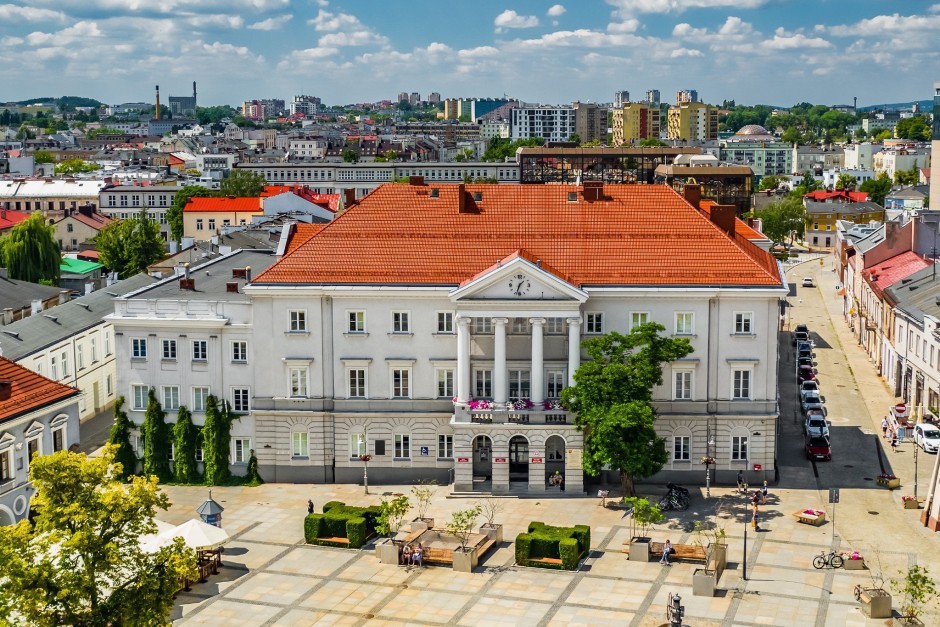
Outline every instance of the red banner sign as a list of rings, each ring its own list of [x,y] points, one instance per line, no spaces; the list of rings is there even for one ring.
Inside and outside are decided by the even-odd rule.
[[[761,471],[762,469],[762,465],[760,464],[754,464],[753,467],[754,471]]]
[[[543,463],[543,458],[539,457],[534,457],[530,459],[530,462],[533,463],[537,464],[538,463]]]
[[[469,463],[470,461],[470,459],[466,457],[458,457],[457,462],[460,463]]]
[[[507,458],[501,457],[495,457],[493,461],[495,462],[493,463],[507,463]]]

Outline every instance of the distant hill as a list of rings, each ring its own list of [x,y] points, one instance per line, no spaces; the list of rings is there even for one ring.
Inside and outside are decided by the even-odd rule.
[[[40,98],[34,98],[8,104],[16,104],[20,106],[25,106],[42,103],[54,102],[60,111],[70,111],[77,107],[99,107],[105,104],[95,99],[75,96],[65,96],[56,98],[52,97]]]
[[[914,104],[918,104],[922,112],[931,112],[933,107],[933,101],[929,99],[925,100],[896,103],[889,103],[862,107],[858,107],[858,111],[868,111],[877,110],[879,111],[885,109],[890,110],[911,109]]]

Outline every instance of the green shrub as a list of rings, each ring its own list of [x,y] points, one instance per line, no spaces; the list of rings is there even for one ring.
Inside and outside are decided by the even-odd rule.
[[[581,552],[578,539],[572,538],[566,538],[559,541],[558,546],[559,556],[562,561],[561,568],[565,570],[575,570],[580,560]]]
[[[345,507],[345,503],[338,501],[329,501],[323,505],[323,514],[337,507],[341,508]]]
[[[558,544],[559,540],[558,536],[541,533],[537,531],[531,534],[530,550],[529,554],[530,558],[558,558]]]
[[[590,550],[591,542],[591,535],[590,526],[584,525],[575,525],[573,529],[573,535],[578,541],[580,551],[585,552]]]
[[[310,514],[305,518],[304,525],[304,535],[306,543],[311,544],[315,543],[320,534],[322,514]]]
[[[530,534],[520,534],[516,537],[515,546],[515,560],[518,565],[527,565],[529,559],[529,555],[531,538]]]
[[[531,533],[537,529],[543,528],[545,527],[544,523],[538,521],[534,521],[529,524],[527,529],[528,533]]]
[[[366,520],[362,517],[357,517],[346,520],[345,528],[346,536],[349,541],[348,548],[360,548],[366,543],[368,536],[366,528]]]
[[[324,515],[323,535],[329,537],[346,537],[346,523],[349,519],[347,516],[337,515],[334,510],[329,513]]]

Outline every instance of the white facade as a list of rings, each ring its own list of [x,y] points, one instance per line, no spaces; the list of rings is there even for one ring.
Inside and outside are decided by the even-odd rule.
[[[872,170],[872,157],[874,153],[873,146],[870,142],[856,144],[848,144],[843,147],[844,151],[844,162],[845,168],[850,170],[854,169],[867,170]]]
[[[126,219],[136,216],[142,209],[146,207],[151,217],[159,222],[161,233],[167,238],[169,231],[169,227],[166,217],[166,211],[171,205],[178,188],[169,186],[127,186],[110,186],[101,190],[98,203],[100,212],[110,217],[120,219]]]
[[[928,150],[883,150],[873,155],[873,170],[878,174],[884,172],[893,180],[897,171],[905,171],[914,168],[921,168],[930,167],[930,162],[931,156]]]
[[[576,132],[575,117],[575,109],[569,106],[555,107],[528,107],[511,109],[511,140],[536,138],[541,137],[547,142],[563,142]]]

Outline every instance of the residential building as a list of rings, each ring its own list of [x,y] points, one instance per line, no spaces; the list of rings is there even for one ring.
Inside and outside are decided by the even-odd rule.
[[[658,106],[654,107],[646,103],[629,103],[618,109],[614,109],[612,115],[612,133],[614,146],[622,146],[635,143],[640,140],[651,138],[658,139],[660,134],[660,110]]]
[[[869,142],[855,144],[847,144],[843,147],[844,157],[844,168],[851,170],[855,169],[866,170],[871,170],[873,165],[872,160],[874,149],[873,145]]]
[[[8,269],[0,266],[0,325],[7,325],[17,320],[40,313],[44,310],[57,305],[60,301],[60,288],[10,278]]]
[[[479,141],[481,137],[480,125],[469,123],[458,123],[446,122],[407,122],[395,124],[392,130],[397,134],[434,136],[445,142],[472,141]]]
[[[608,106],[601,106],[591,103],[585,103],[575,102],[572,106],[575,116],[575,132],[580,138],[582,143],[597,141],[603,144],[607,144],[608,124]]]
[[[572,183],[587,181],[597,181],[616,184],[627,183],[651,184],[655,181],[657,167],[671,164],[680,156],[702,156],[702,151],[699,147],[676,146],[641,147],[637,146],[572,148],[551,146],[519,148],[515,157],[520,171],[518,181],[525,184],[540,183]]]
[[[720,161],[750,166],[758,180],[764,176],[778,174],[793,174],[793,153],[791,144],[778,141],[765,128],[758,125],[747,125],[738,130],[735,135],[720,142]]]
[[[183,209],[183,227],[184,237],[191,237],[198,241],[208,240],[216,236],[226,227],[250,224],[255,216],[262,216],[261,197],[193,197]]]
[[[676,106],[670,107],[667,113],[667,137],[672,140],[681,140],[685,141],[694,140],[702,141],[707,140],[718,140],[718,109],[698,102],[684,102]]]
[[[99,193],[108,184],[103,180],[56,179],[48,178],[46,179],[20,179],[0,181],[0,208],[21,211],[49,211],[75,209],[80,206],[90,204],[96,205],[99,200]]]
[[[495,137],[509,139],[511,134],[511,127],[509,121],[499,120],[483,120],[480,122],[481,132],[481,138],[487,141]]]
[[[149,216],[160,224],[160,231],[163,238],[168,240],[169,234],[169,227],[166,217],[166,211],[172,204],[174,196],[178,190],[177,186],[161,185],[140,186],[136,185],[106,185],[100,191],[96,200],[101,213],[113,219],[126,219],[137,216],[146,207]]]
[[[614,109],[619,109],[630,102],[630,96],[629,91],[625,90],[620,91],[615,91],[613,105]]]
[[[458,109],[458,101],[455,99],[446,99],[444,102],[444,120],[456,120],[459,118]]]
[[[48,212],[47,216],[52,222],[55,229],[54,238],[58,241],[61,251],[78,251],[82,245],[87,244],[96,237],[103,228],[113,222],[112,218],[95,210],[95,205],[83,205],[74,210],[69,208],[63,211]]]
[[[264,219],[280,215],[290,215],[295,216],[304,215],[309,216],[317,221],[330,221],[342,208],[342,196],[338,194],[316,194],[307,186],[277,186],[267,185],[261,195],[261,202]],[[255,215],[254,220],[260,218]]]
[[[804,196],[804,205],[807,215],[807,224],[803,239],[808,246],[829,248],[836,243],[836,223],[841,220],[857,223],[885,222],[885,211],[883,207],[867,200],[866,192],[825,192],[821,190]]]
[[[887,129],[893,133],[896,126],[900,118],[899,112],[887,112],[878,114],[873,118],[866,118],[862,120],[862,128],[867,134],[871,135]]]
[[[873,169],[878,174],[884,172],[892,181],[898,171],[907,171],[924,167],[930,167],[931,156],[929,149],[895,148],[891,149],[885,148],[873,155]]]
[[[547,142],[565,142],[572,134],[576,132],[574,108],[569,106],[541,106],[537,107],[523,107],[515,108],[510,111],[511,139],[515,141],[521,139],[543,138]]]
[[[29,480],[30,465],[34,457],[71,449],[79,443],[78,390],[45,378],[6,358],[0,356],[0,525],[11,525],[27,518],[33,489]]]
[[[18,224],[28,219],[30,214],[26,212],[4,209],[0,208],[0,236],[1,236]]]
[[[857,188],[866,181],[876,178],[874,171],[870,169],[850,169],[846,167],[844,168],[833,168],[822,171],[822,181],[823,187],[834,190],[841,175],[847,175],[855,178],[855,188]]]
[[[292,157],[312,158],[319,159],[324,157],[328,146],[328,142],[325,138],[319,137],[291,137],[288,143],[288,151]]]
[[[288,106],[290,116],[297,116],[310,117],[315,116],[318,112],[319,108],[322,104],[320,98],[304,95],[295,95],[292,99]]]
[[[408,102],[409,100],[409,96],[408,92],[400,92],[396,101],[396,104],[403,102]]]
[[[913,185],[889,192],[885,200],[885,209],[893,211],[899,210],[909,214],[911,212],[923,209],[928,206],[929,198],[929,186],[925,185]]]
[[[804,173],[809,172],[815,176],[822,176],[824,171],[845,167],[844,152],[842,148],[829,146],[825,147],[802,145],[794,145],[793,150],[793,159],[794,173]]]
[[[676,104],[679,105],[683,103],[700,102],[697,90],[678,90],[676,97]]]
[[[428,96],[428,103],[434,105],[440,104],[441,100],[441,94],[437,92],[431,92]]]
[[[105,278],[103,274],[105,268],[102,264],[66,255],[61,258],[60,269],[59,287],[72,292],[88,294],[103,287]]]
[[[739,215],[750,212],[753,189],[753,172],[749,166],[720,164],[717,159],[709,155],[679,155],[674,163],[657,166],[655,172],[656,178],[654,182],[667,184],[681,193],[687,183],[701,186],[703,198],[711,200],[721,205],[734,205]]]
[[[646,91],[646,100],[651,106],[659,107],[660,103],[660,91],[655,89]]]

